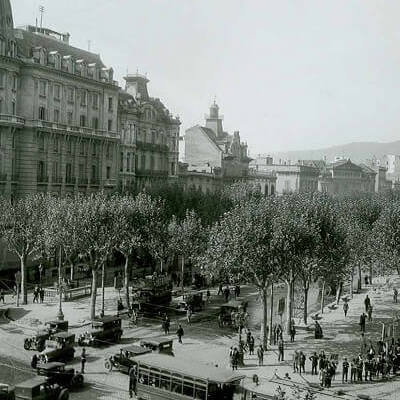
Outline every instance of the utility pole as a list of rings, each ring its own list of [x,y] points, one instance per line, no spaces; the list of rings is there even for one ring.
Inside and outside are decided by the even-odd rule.
[[[58,274],[58,281],[59,301],[59,308],[57,316],[57,318],[59,321],[63,321],[64,319],[64,315],[62,309],[62,285],[61,274],[62,254],[62,249],[60,244],[59,251],[59,255]]]
[[[40,18],[40,28],[42,31],[43,21],[43,16],[45,9],[43,5],[40,5],[39,7],[39,11],[41,15]]]

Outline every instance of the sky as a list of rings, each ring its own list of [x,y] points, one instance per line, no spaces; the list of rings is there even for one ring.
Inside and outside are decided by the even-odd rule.
[[[71,34],[71,44],[86,49],[90,40],[91,50],[101,54],[103,61],[114,69],[122,87],[125,71],[147,73],[150,82],[148,87],[151,97],[159,97],[171,112],[182,119],[181,134],[192,125],[204,123],[204,117],[215,97],[224,118],[224,127],[229,133],[239,129],[243,141],[247,142],[252,155],[277,151],[311,149],[359,141],[375,141],[386,142],[400,139],[400,23],[400,0],[74,0],[11,0],[15,26],[33,24],[39,15],[39,4],[45,7],[44,26]]]

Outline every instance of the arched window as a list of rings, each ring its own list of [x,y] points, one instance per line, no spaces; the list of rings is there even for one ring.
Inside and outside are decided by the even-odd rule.
[[[275,186],[273,185],[271,185],[271,190],[270,193],[272,197],[275,193]]]
[[[269,195],[269,187],[267,183],[265,185],[265,194],[264,192],[265,196],[267,196]]]

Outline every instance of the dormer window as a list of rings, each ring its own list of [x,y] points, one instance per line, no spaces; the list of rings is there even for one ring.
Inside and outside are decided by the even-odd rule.
[[[96,69],[96,63],[90,63],[92,64],[88,64],[87,69],[87,76],[93,79],[94,79],[98,78],[96,76],[97,67]]]
[[[114,72],[112,68],[102,68],[101,73],[101,81],[106,82],[112,83],[113,81],[113,74]]]
[[[46,65],[47,61],[47,53],[46,49],[42,48],[40,50],[40,59],[39,63],[42,65]]]
[[[75,63],[75,73],[78,75],[82,76],[86,76],[86,64],[84,60],[77,60]]]
[[[55,68],[60,69],[61,67],[61,58],[58,52],[56,51],[51,51],[50,53],[49,51],[48,61],[49,65],[53,66]]]
[[[74,70],[72,56],[68,55],[62,57],[62,64],[61,66],[62,70],[67,71],[65,72],[73,73]]]
[[[33,57],[35,63],[40,63],[41,47],[35,47],[32,49],[32,53]]]

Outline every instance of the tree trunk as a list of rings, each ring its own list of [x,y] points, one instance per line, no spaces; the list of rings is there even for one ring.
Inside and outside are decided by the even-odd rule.
[[[182,254],[181,265],[181,285],[182,295],[184,295],[184,270],[185,262],[184,257]]]
[[[27,281],[27,271],[26,264],[27,258],[24,254],[24,256],[20,257],[20,261],[21,279],[21,284],[22,304],[24,305],[28,304],[28,300]]]
[[[289,336],[290,332],[291,324],[293,313],[293,289],[294,283],[292,279],[291,279],[287,281],[287,294],[286,315],[286,319],[287,317],[286,324],[286,332]]]
[[[372,262],[369,267],[369,281],[370,285],[372,285],[373,273],[373,271]]]
[[[358,291],[361,291],[362,287],[362,276],[361,265],[359,264],[357,265],[358,271]]]
[[[269,330],[270,344],[272,344],[273,340],[273,308],[274,290],[274,285],[272,282],[271,286],[271,290],[270,307],[270,315],[269,326]]]
[[[304,286],[303,291],[304,289],[304,309],[303,320],[305,325],[307,325],[308,309],[308,297],[309,287],[309,283],[306,283]]]
[[[124,278],[125,296],[127,308],[131,307],[130,306],[129,286],[129,256],[125,256],[124,274]]]
[[[321,312],[323,315],[324,311],[324,305],[325,289],[325,281],[324,279],[322,287],[321,300]]]
[[[266,348],[267,350],[268,336],[268,288],[267,286],[262,289],[262,294],[261,292],[262,297],[263,311],[263,320],[261,326],[261,339],[265,350]]]
[[[96,270],[92,268],[92,290],[90,302],[90,319],[93,321],[96,315],[96,307],[97,287],[97,270]]]
[[[162,275],[163,273],[163,268],[164,270],[163,266],[164,262],[162,258],[160,261],[160,271]]]
[[[354,270],[352,267],[351,271],[350,284],[350,295],[351,299],[353,299],[353,295],[354,289],[353,290],[354,280]]]
[[[105,310],[105,264],[103,261],[102,266],[101,284],[102,290],[102,298],[101,311],[101,315],[104,316]]]
[[[337,286],[336,295],[336,305],[338,305],[339,304],[341,295],[342,295],[343,283],[344,282],[340,281]]]
[[[70,264],[70,280],[73,281],[74,277],[74,265],[72,261]]]

